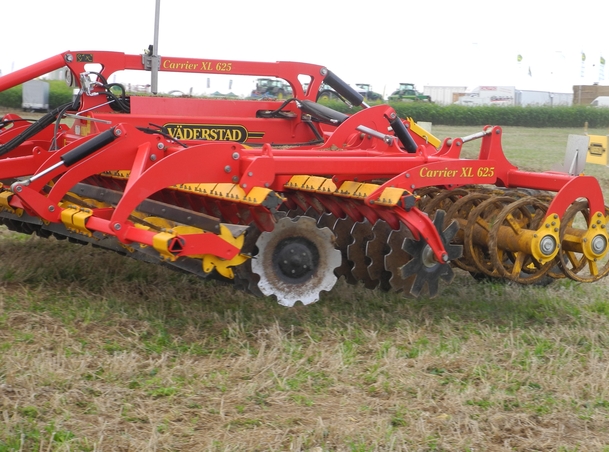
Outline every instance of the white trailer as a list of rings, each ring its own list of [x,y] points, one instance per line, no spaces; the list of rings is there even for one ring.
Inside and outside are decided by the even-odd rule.
[[[433,102],[440,105],[448,105],[453,103],[459,97],[466,93],[467,87],[465,86],[423,86],[423,94],[430,96]]]
[[[517,90],[515,94],[515,105],[522,106],[568,106],[572,105],[573,97],[573,93],[558,93],[547,91]]]
[[[45,81],[36,79],[23,83],[22,88],[22,108],[26,111],[49,111],[49,83]]]
[[[507,106],[514,105],[515,89],[513,86],[496,86],[486,85],[484,86],[479,86],[470,91],[464,96],[460,97],[455,103],[459,105],[488,105]]]

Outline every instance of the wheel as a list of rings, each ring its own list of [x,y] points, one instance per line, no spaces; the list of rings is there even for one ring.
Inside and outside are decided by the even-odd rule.
[[[561,222],[560,235],[561,246],[558,255],[559,266],[566,276],[576,281],[583,282],[593,282],[609,274],[609,253],[602,256],[608,245],[606,229],[601,218],[591,218],[590,210],[587,201],[578,201],[568,208]],[[589,234],[589,226],[591,222],[595,225],[600,224],[601,228],[594,228],[590,230],[598,230],[596,234]],[[606,208],[605,216],[609,213]]]
[[[306,305],[318,300],[321,291],[330,291],[338,280],[333,271],[341,264],[341,252],[334,247],[334,236],[329,228],[319,228],[314,218],[303,216],[292,219],[288,217],[281,218],[270,232],[262,232],[256,243],[258,252],[251,262],[252,272],[259,275],[258,288],[264,295],[276,297],[278,302],[285,306],[293,306],[298,300]]]
[[[460,229],[455,236],[453,240],[454,244],[464,245],[464,240],[465,230],[469,216],[473,209],[489,198],[489,194],[478,192],[472,192],[454,202],[447,211],[446,218],[443,227],[445,228],[449,226],[449,222],[455,220],[460,224]],[[464,248],[464,252],[462,257],[451,262],[458,267],[469,272],[473,275],[480,274],[467,248]]]
[[[425,212],[426,205],[430,202],[437,196],[444,192],[443,190],[435,186],[429,186],[416,190],[414,194],[418,197],[416,207]]]
[[[501,242],[505,241],[516,242],[526,241],[533,231],[537,231],[547,213],[547,205],[535,197],[524,197],[504,207],[495,219],[489,238],[489,248],[490,258],[495,270],[503,277],[520,284],[533,284],[541,280],[555,265],[554,255],[558,244],[550,235],[544,237],[540,244],[542,257],[538,260],[533,254],[526,251],[511,251],[501,248]],[[544,262],[543,255],[548,257]]]
[[[470,212],[464,231],[464,255],[467,262],[471,262],[476,269],[476,273],[482,273],[493,278],[501,276],[494,266],[489,253],[489,239],[491,229],[497,217],[506,205],[515,201],[514,198],[502,196],[493,196],[483,201]]]
[[[431,216],[433,216],[434,212],[439,209],[444,210],[446,213],[452,205],[460,199],[466,196],[471,192],[465,189],[458,188],[451,190],[446,190],[438,194],[432,199],[427,202],[421,210]]]

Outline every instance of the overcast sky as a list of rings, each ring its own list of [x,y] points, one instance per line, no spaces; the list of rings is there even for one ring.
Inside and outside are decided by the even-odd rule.
[[[253,61],[300,61],[324,65],[350,83],[371,83],[375,91],[389,93],[401,82],[414,82],[421,91],[425,85],[454,86],[507,85],[525,89],[571,92],[573,84],[592,83],[609,84],[609,69],[600,64],[601,56],[609,60],[609,0],[581,0],[573,3],[541,0],[484,1],[480,0],[378,0],[366,3],[326,0],[293,1],[279,0],[161,0],[159,55]],[[13,1],[1,0],[0,69],[3,74],[67,50],[110,50],[139,55],[153,41],[156,0],[105,0],[101,2],[81,2],[70,0],[35,0]],[[187,87],[160,85],[161,92]],[[252,88],[235,85],[233,91],[244,91]],[[195,92],[205,92],[205,86],[196,86]],[[211,87],[223,92],[228,92],[227,87]],[[582,51],[587,58],[582,63]]]

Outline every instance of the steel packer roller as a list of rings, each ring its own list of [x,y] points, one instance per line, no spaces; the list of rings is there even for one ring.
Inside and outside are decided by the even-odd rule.
[[[601,188],[594,177],[564,172],[526,172],[508,162],[501,148],[502,128],[492,125],[468,137],[438,140],[410,119],[400,119],[389,105],[366,106],[340,79],[323,67],[287,62],[293,72],[282,74],[293,83],[294,98],[265,104],[252,116],[251,101],[197,100],[203,106],[194,112],[183,99],[170,98],[171,108],[164,109],[165,97],[149,97],[149,115],[133,114],[134,96],[128,99],[131,111],[107,111],[114,102],[105,81],[90,83],[89,74],[80,75],[81,89],[77,101],[43,122],[24,126],[15,114],[4,116],[0,136],[1,217],[9,229],[93,244],[133,257],[200,275],[234,281],[236,286],[258,295],[272,296],[286,306],[317,301],[322,291],[331,291],[340,276],[371,289],[401,292],[408,296],[437,295],[441,280],[450,284],[456,266],[478,277],[501,278],[524,284],[563,277],[592,283],[609,273],[607,213]],[[168,124],[236,125],[248,116],[265,135],[257,142],[225,135],[222,140],[178,138]],[[315,91],[328,76],[338,91],[363,109],[348,116],[315,102]],[[478,158],[461,158],[463,143],[480,140]],[[307,73],[313,73],[307,93],[289,75]],[[42,65],[44,71],[73,55],[87,52],[69,52]],[[260,75],[269,63],[248,63],[248,72]],[[106,65],[96,78],[106,80],[117,66]],[[71,110],[74,122],[70,128],[57,121]],[[40,71],[40,67],[13,77],[11,84]],[[304,134],[282,135],[286,129],[299,130]],[[278,75],[282,63],[276,63],[271,74]],[[238,62],[226,62],[224,67],[239,68]]]

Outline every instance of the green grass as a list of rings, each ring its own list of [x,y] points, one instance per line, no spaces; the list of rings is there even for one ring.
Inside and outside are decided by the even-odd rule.
[[[558,440],[557,447],[601,450],[609,439],[604,420],[609,413],[609,388],[604,377],[609,342],[604,304],[605,282],[585,285],[559,281],[548,287],[525,287],[493,283],[479,283],[461,272],[437,299],[406,300],[397,295],[376,293],[341,283],[314,305],[287,309],[266,300],[101,251],[56,241],[31,238],[14,240],[11,233],[2,239],[2,271],[12,268],[13,280],[2,288],[0,344],[9,344],[0,360],[0,386],[6,395],[2,407],[10,421],[0,428],[0,440],[7,450],[37,450],[52,445],[52,450],[89,450],[102,445],[146,450],[150,441],[167,450],[188,450],[198,444],[230,450],[280,450],[299,445],[306,450],[377,450],[388,447],[439,450],[491,449],[494,429],[501,429],[500,439],[516,450],[532,450],[539,441],[551,441],[560,425],[578,427],[571,435]],[[108,430],[101,438],[99,418],[105,418]],[[594,433],[594,448],[579,429]],[[291,435],[276,437],[275,431],[291,431]],[[102,267],[105,283],[97,281]],[[467,429],[455,437],[455,429]]]
[[[33,450],[72,451],[117,450],[301,450],[305,451],[450,450],[528,450],[596,451],[609,450],[609,378],[609,310],[606,279],[590,285],[562,279],[544,287],[477,281],[461,270],[450,285],[442,284],[439,297],[412,299],[351,286],[341,281],[315,304],[288,308],[223,286],[93,248],[2,231],[0,239],[0,452]],[[562,157],[569,130],[505,129],[504,148],[515,164],[541,170]],[[478,130],[432,127],[436,135],[465,136]],[[596,167],[600,180],[606,187],[607,168]]]

